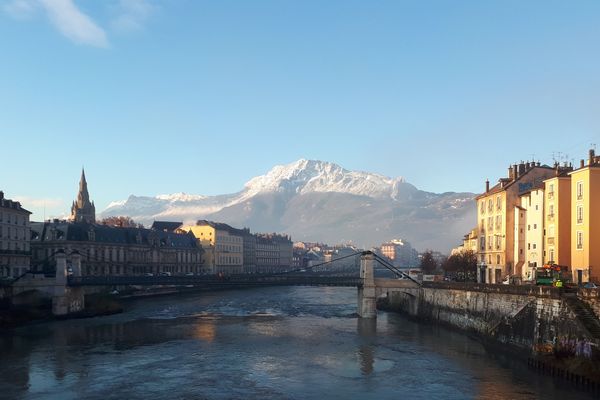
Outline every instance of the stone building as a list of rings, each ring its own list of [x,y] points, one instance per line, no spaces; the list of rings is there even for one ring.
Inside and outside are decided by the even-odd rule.
[[[31,254],[30,247],[30,224],[29,220],[31,212],[23,208],[19,202],[10,200],[4,197],[4,193],[0,190],[0,277],[16,277],[29,270]]]
[[[293,264],[293,244],[289,236],[279,234],[271,233],[269,234],[256,234],[256,270],[263,273],[274,272],[280,272],[290,270]]]
[[[203,272],[202,259],[203,250],[193,235],[162,230],[133,227],[117,227],[93,224],[88,222],[75,222],[54,220],[50,222],[32,222],[31,227],[31,245],[33,256],[33,269],[40,272],[53,273],[56,265],[54,256],[57,251],[63,250],[68,254],[76,249],[81,255],[82,275],[129,275],[156,274],[167,272],[172,274],[199,273]]]
[[[77,222],[82,222],[95,223],[95,206],[93,201],[90,201],[84,169],[82,169],[77,198],[72,204],[70,220]]]

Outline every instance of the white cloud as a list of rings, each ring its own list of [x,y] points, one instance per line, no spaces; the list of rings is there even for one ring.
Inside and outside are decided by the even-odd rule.
[[[34,198],[26,196],[16,196],[12,199],[20,202],[23,207],[27,209],[29,207],[41,208],[46,207],[51,209],[54,208],[64,207],[65,205],[64,201],[59,198]]]
[[[39,0],[46,11],[52,23],[62,34],[76,43],[90,45],[100,47],[108,47],[108,42],[105,31],[97,25],[90,17],[85,14],[74,4],[73,0]]]
[[[147,0],[119,0],[118,4],[115,8],[115,16],[111,22],[111,27],[116,30],[121,32],[130,31],[134,31],[142,29],[145,22],[158,7]]]
[[[75,5],[74,0],[11,0],[2,7],[6,13],[16,19],[26,19],[34,15],[37,11],[42,10],[46,13],[52,24],[66,37],[75,43],[100,47],[108,47],[108,41],[106,32],[93,21],[91,17],[84,13]]]
[[[12,0],[2,6],[2,9],[8,14],[17,19],[25,19],[31,17],[35,13],[36,5],[35,0]]]
[[[25,20],[41,13],[45,13],[51,23],[63,35],[75,43],[105,48],[110,47],[107,32],[95,21],[75,4],[75,0],[9,0],[0,7],[0,9],[5,13],[18,20]],[[145,22],[159,7],[150,0],[115,0],[111,3],[107,2],[100,2],[101,6],[108,8],[112,16],[107,23],[111,30],[118,32],[127,32],[141,30]]]

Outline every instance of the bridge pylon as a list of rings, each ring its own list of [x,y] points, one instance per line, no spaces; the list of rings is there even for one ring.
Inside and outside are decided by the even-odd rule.
[[[362,287],[359,287],[358,292],[358,314],[360,318],[376,318],[377,314],[376,307],[376,288],[374,278],[374,269],[375,257],[373,253],[369,251],[365,251],[361,256],[360,277],[362,281]]]

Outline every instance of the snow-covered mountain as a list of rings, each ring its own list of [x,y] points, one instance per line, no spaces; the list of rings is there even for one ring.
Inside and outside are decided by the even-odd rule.
[[[361,246],[370,246],[395,237],[405,238],[418,247],[429,247],[445,250],[455,245],[474,223],[474,195],[470,193],[450,193],[438,194],[421,191],[400,177],[392,178],[373,173],[349,171],[333,163],[302,159],[290,164],[276,166],[264,175],[253,178],[245,184],[243,190],[234,194],[215,196],[192,195],[180,193],[150,197],[132,195],[126,200],[112,202],[101,216],[127,215],[138,221],[146,224],[156,220],[178,220],[190,222],[203,218],[226,222],[238,227],[247,226],[254,231],[278,231],[292,234],[294,240],[321,240],[333,243],[350,240]]]

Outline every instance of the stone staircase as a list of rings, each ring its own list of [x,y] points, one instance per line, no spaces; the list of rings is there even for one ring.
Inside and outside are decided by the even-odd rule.
[[[580,300],[575,296],[566,294],[565,299],[570,309],[574,312],[577,317],[579,321],[590,334],[594,339],[600,340],[600,320],[595,314],[591,308],[584,302]]]

